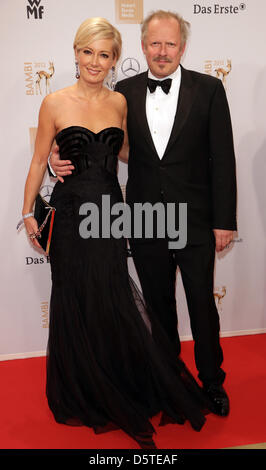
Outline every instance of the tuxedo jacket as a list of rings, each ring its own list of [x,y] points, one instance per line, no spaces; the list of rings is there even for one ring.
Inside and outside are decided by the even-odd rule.
[[[181,81],[176,114],[170,137],[163,157],[160,159],[155,148],[149,128],[146,115],[147,71],[117,83],[116,90],[124,95],[127,101],[128,109],[127,123],[130,148],[128,166],[128,178],[126,190],[126,202],[132,206],[136,202],[154,204],[159,201],[176,203],[176,218],[178,222],[178,203],[187,203],[187,217],[188,243],[202,243],[209,236],[212,229],[221,229],[236,230],[236,177],[234,148],[230,113],[225,91],[222,82],[214,77],[185,69],[181,65]]]

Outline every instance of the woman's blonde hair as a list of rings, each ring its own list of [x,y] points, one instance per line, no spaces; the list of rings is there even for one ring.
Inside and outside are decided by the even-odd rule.
[[[181,50],[186,43],[188,38],[190,27],[190,23],[184,20],[183,17],[178,14],[174,12],[161,10],[157,10],[159,11],[152,12],[146,17],[142,23],[141,28],[141,38],[144,44],[145,44],[146,37],[148,28],[148,26],[151,20],[156,19],[169,19],[173,18],[174,19],[178,22],[180,27],[181,41],[181,46],[180,44]]]
[[[113,51],[114,57],[118,60],[121,54],[122,44],[121,36],[119,31],[104,18],[100,17],[94,17],[86,20],[81,24],[76,33],[73,44],[74,50],[79,50],[87,46],[91,43],[97,40],[104,39],[113,39]]]

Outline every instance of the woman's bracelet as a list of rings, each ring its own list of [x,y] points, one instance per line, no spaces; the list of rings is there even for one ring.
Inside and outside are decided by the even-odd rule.
[[[16,229],[17,227],[17,231],[18,230],[20,226],[24,223],[24,219],[34,216],[34,213],[32,212],[31,212],[24,214],[22,217],[22,218],[17,225]]]
[[[22,217],[23,220],[30,217],[34,216],[34,213],[33,212],[29,212],[29,213],[24,214]]]

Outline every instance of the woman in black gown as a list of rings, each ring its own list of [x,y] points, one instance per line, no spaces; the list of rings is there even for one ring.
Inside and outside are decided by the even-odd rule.
[[[91,427],[97,432],[103,432],[109,429],[121,428],[136,440],[142,448],[154,448],[153,434],[154,429],[150,421],[151,417],[162,411],[161,424],[169,422],[183,423],[188,419],[195,430],[200,430],[204,423],[207,404],[200,388],[181,360],[177,358],[171,345],[153,315],[145,306],[140,293],[128,274],[126,244],[126,239],[101,236],[102,195],[110,197],[110,207],[123,200],[117,177],[117,155],[125,159],[127,154],[126,113],[126,102],[123,96],[104,87],[103,83],[108,73],[118,60],[121,49],[121,40],[119,32],[103,18],[92,18],[83,23],[76,34],[74,48],[78,71],[77,84],[46,96],[41,106],[34,154],[26,183],[23,211],[26,229],[34,245],[38,246],[38,239],[34,237],[38,229],[36,220],[30,215],[46,169],[48,157],[54,138],[59,146],[61,158],[71,160],[75,168],[71,176],[66,176],[64,184],[56,183],[50,202],[56,209],[50,253],[52,284],[47,362],[47,396],[49,405],[57,422],[76,425],[82,424]],[[87,238],[80,235],[80,224],[84,217],[80,213],[80,207],[87,202],[95,204],[99,211],[99,237]]]

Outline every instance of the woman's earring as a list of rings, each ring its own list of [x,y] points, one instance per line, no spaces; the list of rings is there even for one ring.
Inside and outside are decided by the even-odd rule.
[[[76,68],[76,74],[75,75],[76,79],[79,79],[80,78],[80,74],[78,62],[76,60],[75,64]]]
[[[111,71],[112,72],[111,83],[111,89],[114,90],[116,83],[115,71],[115,67],[113,65]]]

